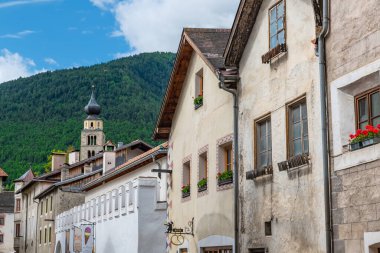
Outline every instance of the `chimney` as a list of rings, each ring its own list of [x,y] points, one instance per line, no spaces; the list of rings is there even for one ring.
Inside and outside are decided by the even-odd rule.
[[[52,164],[51,171],[54,171],[61,168],[65,163],[66,161],[66,153],[57,153],[53,152],[52,155]]]
[[[80,154],[79,151],[76,150],[69,153],[69,165],[71,165],[75,163],[79,162],[80,159],[79,158]]]
[[[108,171],[109,171],[115,168],[116,156],[116,152],[112,150],[113,151],[109,151],[105,150],[103,154],[103,175]]]
[[[119,148],[123,146],[125,144],[122,142],[118,142],[117,147]]]
[[[61,172],[61,181],[63,181],[69,178],[69,170],[67,166],[63,166],[65,167],[62,167]]]
[[[84,166],[84,174],[88,174],[88,173],[92,172],[92,164],[90,163],[85,163]]]

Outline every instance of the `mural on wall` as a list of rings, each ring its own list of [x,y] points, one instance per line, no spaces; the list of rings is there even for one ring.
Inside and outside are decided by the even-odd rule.
[[[78,253],[82,251],[82,229],[78,227],[74,227],[74,238],[73,236],[74,244],[73,242],[74,248],[74,252],[76,252]]]
[[[93,253],[94,251],[94,230],[92,225],[83,225],[81,226],[82,236],[81,240],[82,244],[82,253]]]

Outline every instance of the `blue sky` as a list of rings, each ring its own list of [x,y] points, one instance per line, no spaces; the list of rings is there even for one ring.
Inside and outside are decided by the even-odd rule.
[[[183,27],[211,27],[231,28],[239,0],[93,0],[0,0],[0,83],[20,77],[29,76],[43,71],[91,65],[142,52],[167,51],[176,52]]]
[[[0,9],[0,48],[6,48],[12,52],[17,52],[21,55],[33,60],[38,68],[43,69],[52,69],[86,65],[103,62],[113,59],[117,53],[131,51],[123,37],[112,37],[112,32],[117,30],[117,24],[114,17],[111,12],[107,12],[100,9],[93,5],[90,1],[82,0],[56,0],[58,1],[42,2],[38,3],[12,6]]]

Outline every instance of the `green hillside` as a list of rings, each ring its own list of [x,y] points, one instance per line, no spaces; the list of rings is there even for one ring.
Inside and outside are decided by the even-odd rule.
[[[174,53],[146,53],[112,61],[107,63],[86,67],[42,73],[31,77],[18,79],[0,85],[0,165],[9,175],[8,183],[19,176],[31,166],[37,174],[43,171],[42,166],[46,161],[51,150],[56,149],[65,150],[70,144],[79,149],[79,138],[85,116],[83,109],[89,99],[91,91],[91,85],[95,85],[95,90],[98,103],[102,106],[101,117],[104,119],[106,138],[115,142],[120,141],[127,142],[138,139],[150,140],[154,124],[174,60]]]

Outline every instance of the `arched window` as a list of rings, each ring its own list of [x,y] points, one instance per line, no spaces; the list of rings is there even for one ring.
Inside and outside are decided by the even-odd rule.
[[[99,129],[100,127],[100,123],[98,121],[97,125]]]
[[[90,145],[93,145],[93,136],[90,136]]]
[[[98,145],[95,143],[97,143],[96,138],[96,136],[94,136],[94,145]]]
[[[91,156],[91,151],[88,151],[88,158],[92,157]]]
[[[90,145],[90,136],[88,136],[87,139],[87,145]]]
[[[92,156],[95,156],[95,151],[92,151]]]
[[[93,128],[93,122],[91,122],[91,128]]]

